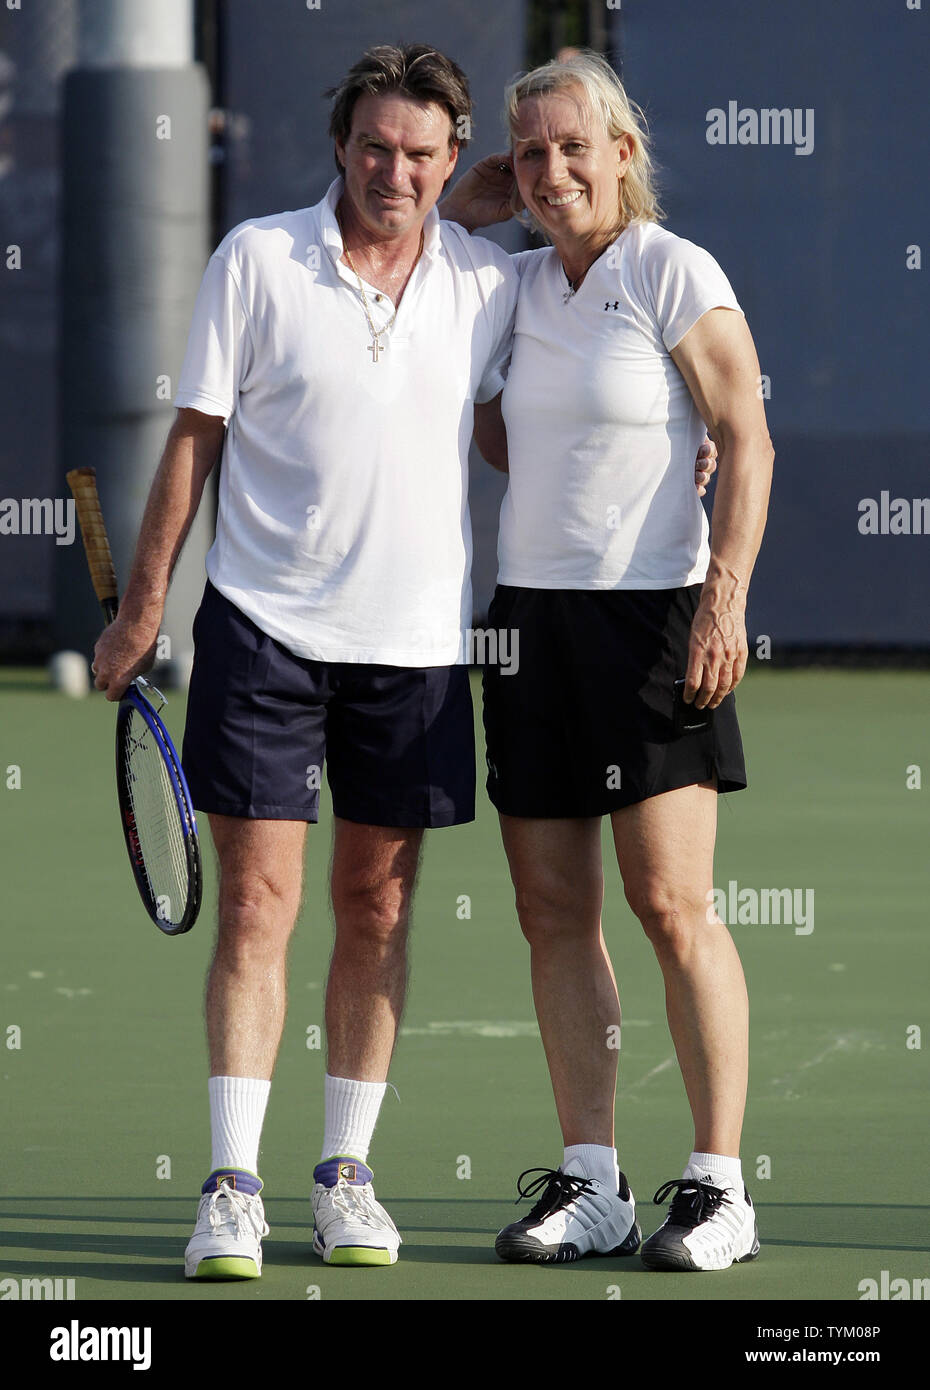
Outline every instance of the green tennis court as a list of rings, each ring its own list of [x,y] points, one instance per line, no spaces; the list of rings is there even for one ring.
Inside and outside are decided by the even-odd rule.
[[[919,1046],[926,1015],[930,881],[930,675],[922,672],[769,671],[757,665],[739,696],[752,787],[722,802],[715,881],[749,917],[779,889],[782,921],[733,923],[752,1003],[752,1062],[742,1164],[758,1209],[762,1255],[756,1263],[705,1276],[646,1273],[635,1260],[595,1260],[556,1269],[505,1266],[493,1254],[493,1234],[515,1217],[515,1178],[524,1168],[559,1164],[561,1145],[529,988],[527,949],[517,926],[494,813],[482,795],[475,825],[429,835],[416,903],[408,1010],[372,1154],[378,1194],[405,1237],[396,1267],[362,1270],[327,1268],[310,1252],[310,1174],[319,1157],[325,1053],[318,1044],[331,930],[325,887],[330,847],[328,820],[311,832],[305,901],[291,955],[290,1010],[264,1131],[261,1164],[270,1229],[262,1281],[225,1285],[187,1283],[182,1258],[210,1154],[201,989],[212,940],[216,877],[209,847],[204,912],[190,936],[162,938],[142,912],[124,855],[110,770],[114,713],[100,698],[74,702],[49,691],[40,672],[0,672],[4,932],[0,1019],[5,1106],[0,1293],[5,1298],[72,1295],[75,1300],[605,1300],[860,1300],[868,1279],[914,1298],[930,1295],[926,1185],[928,1048]],[[687,1107],[665,1022],[662,986],[651,948],[626,907],[615,871],[609,878],[605,922],[624,1009],[617,1147],[649,1234],[663,1219],[649,1199],[662,1182],[679,1175],[691,1146]],[[175,697],[164,714],[173,735],[183,728],[183,698]]]

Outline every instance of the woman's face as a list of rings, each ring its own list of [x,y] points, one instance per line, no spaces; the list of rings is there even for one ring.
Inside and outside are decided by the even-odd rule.
[[[583,88],[571,87],[556,93],[525,98],[520,102],[512,134],[513,162],[519,193],[525,206],[554,242],[608,240],[615,236],[622,223],[618,184],[632,157],[632,141],[626,134],[615,141],[608,136],[598,115],[590,109]]]

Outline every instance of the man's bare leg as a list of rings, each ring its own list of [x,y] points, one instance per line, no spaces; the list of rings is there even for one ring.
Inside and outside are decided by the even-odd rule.
[[[262,1266],[261,1238],[267,1233],[257,1174],[259,1139],[286,1011],[286,951],[300,903],[306,823],[209,816],[220,867],[218,932],[206,993],[212,1147],[211,1173],[203,1187],[195,1230],[184,1255],[187,1278],[222,1280],[258,1277]]]
[[[286,951],[300,905],[306,823],[302,821],[251,820],[213,815],[209,817],[220,866],[218,935],[213,961],[208,975],[206,999],[207,1027],[211,1074],[271,1079],[286,1013]]]
[[[332,898],[335,921],[335,939],[327,987],[326,1008],[328,1063],[325,1085],[325,1127],[321,1162],[313,1174],[314,1249],[326,1262],[344,1265],[385,1265],[395,1263],[401,1238],[389,1215],[375,1199],[371,1172],[366,1163],[402,1015],[406,995],[408,922],[423,833],[421,829],[366,826],[335,818],[332,873]]]
[[[335,922],[335,939],[326,993],[326,1021],[329,1075],[371,1082],[385,1082],[396,1039],[406,995],[408,921],[423,834],[421,829],[365,826],[337,818],[335,822],[332,873],[332,898]]]

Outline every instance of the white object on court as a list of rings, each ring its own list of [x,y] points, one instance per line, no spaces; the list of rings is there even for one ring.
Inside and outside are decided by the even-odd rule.
[[[48,670],[50,682],[55,689],[73,698],[83,698],[89,694],[91,687],[89,667],[85,657],[76,651],[64,650],[56,653],[49,659]]]

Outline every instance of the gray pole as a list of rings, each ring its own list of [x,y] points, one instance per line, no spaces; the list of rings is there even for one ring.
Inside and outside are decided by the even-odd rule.
[[[171,402],[183,356],[193,302],[208,254],[208,90],[204,72],[193,61],[193,0],[83,0],[79,7],[78,66],[66,77],[62,121],[61,495],[68,496],[63,474],[75,466],[94,465],[121,588],[128,576],[145,501],[174,414]],[[191,650],[191,622],[203,585],[203,559],[212,537],[212,514],[206,498],[175,572],[162,627],[162,653],[183,671]],[[56,640],[58,645],[90,653],[101,627],[79,542],[58,549]]]

